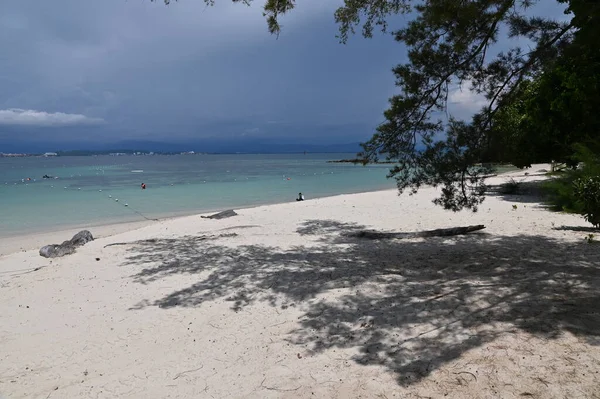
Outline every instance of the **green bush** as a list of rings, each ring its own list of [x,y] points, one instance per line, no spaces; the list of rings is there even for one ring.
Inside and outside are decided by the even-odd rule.
[[[597,144],[590,146],[586,146],[580,145],[576,146],[576,155],[573,157],[580,163],[578,167],[570,169],[554,174],[555,177],[549,180],[543,184],[543,189],[550,207],[554,210],[581,214],[584,215],[585,219],[596,227],[600,227],[600,146]]]
[[[594,177],[577,179],[574,183],[574,194],[578,201],[582,206],[584,218],[596,228],[600,228],[600,176],[596,176]]]
[[[520,191],[520,184],[512,178],[510,178],[507,182],[501,185],[500,189],[500,193],[506,195],[515,195],[519,193]]]
[[[573,191],[575,177],[571,175],[567,175],[563,174],[562,176],[553,178],[543,183],[542,188],[548,204],[551,210],[579,214],[583,213],[583,208],[575,196]]]

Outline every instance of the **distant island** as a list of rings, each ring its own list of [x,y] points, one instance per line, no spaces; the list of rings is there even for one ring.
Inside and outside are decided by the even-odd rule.
[[[125,150],[69,150],[65,151],[61,151],[41,153],[0,153],[0,157],[48,157],[71,156],[96,156],[100,155],[119,156],[141,156],[164,155],[201,155],[207,153],[193,152],[195,151],[179,152],[157,152],[147,151]]]
[[[344,163],[363,164],[367,164],[365,163],[374,164],[393,164],[396,162],[392,161],[386,161],[368,162],[365,160],[360,158],[357,158],[353,159],[332,160],[327,161],[327,163]]]
[[[151,152],[155,154],[168,155],[187,153],[193,151],[197,154],[298,154],[306,153],[351,154],[353,155],[338,155],[342,157],[354,157],[362,150],[359,143],[318,144],[310,143],[296,143],[280,142],[279,139],[271,138],[260,139],[239,137],[235,139],[209,138],[193,138],[180,142],[137,140],[126,140],[114,142],[92,143],[53,141],[22,142],[17,139],[11,140],[6,140],[0,137],[0,153],[43,155],[46,152],[55,152],[60,156],[108,155],[112,153],[125,153],[132,156],[136,152],[147,154]]]

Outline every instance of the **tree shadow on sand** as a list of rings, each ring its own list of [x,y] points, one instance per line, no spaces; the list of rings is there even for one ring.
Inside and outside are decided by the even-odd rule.
[[[236,237],[189,237],[143,241],[131,246],[125,265],[144,265],[144,269],[132,277],[142,284],[184,273],[197,280],[190,286],[153,301],[146,301],[135,306],[184,307],[199,307],[206,302],[224,298],[232,301],[232,310],[237,311],[258,301],[266,301],[275,306],[287,306],[295,302],[305,313],[289,336],[289,341],[320,352],[333,348],[355,348],[360,352],[353,360],[361,364],[381,364],[397,373],[399,382],[404,385],[417,381],[467,351],[492,341],[501,334],[522,330],[547,339],[557,338],[564,330],[585,338],[592,345],[600,343],[600,247],[583,243],[565,243],[542,236],[494,236],[479,234],[448,238],[431,238],[423,240],[366,240],[349,237],[345,234],[365,227],[327,220],[305,222],[298,230],[299,234],[315,237],[312,246],[295,247],[285,250],[257,245],[235,245]],[[334,299],[323,299],[325,293],[333,295]]]
[[[499,198],[505,201],[527,204],[536,207],[544,209],[552,210],[552,205],[549,201],[548,196],[548,189],[544,188],[548,180],[539,180],[527,181],[523,179],[507,179],[504,183],[488,186],[486,192],[487,196]]]

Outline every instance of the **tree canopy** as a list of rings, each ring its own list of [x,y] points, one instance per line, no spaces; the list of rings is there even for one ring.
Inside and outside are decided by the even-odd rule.
[[[378,126],[372,138],[364,144],[361,157],[368,162],[383,156],[397,163],[388,176],[396,178],[398,190],[415,192],[423,185],[442,186],[442,195],[434,201],[449,210],[477,209],[485,194],[484,175],[490,172],[484,162],[512,162],[521,167],[536,162],[570,158],[572,143],[597,137],[599,125],[595,112],[598,108],[599,46],[595,41],[599,36],[600,4],[597,0],[554,0],[564,5],[566,18],[562,20],[532,15],[532,7],[540,0],[344,0],[344,4],[334,14],[339,27],[339,38],[344,43],[360,26],[364,37],[371,37],[376,28],[388,33],[390,18],[399,14],[409,15],[410,21],[403,27],[390,33],[408,49],[408,62],[393,68],[399,93],[389,100],[389,109],[384,112],[385,122]],[[468,121],[455,120],[450,114],[446,119],[449,92],[459,84],[486,98],[487,104]],[[279,17],[294,8],[296,0],[265,0],[264,11],[270,33],[280,33]],[[524,39],[526,48],[518,46],[493,54],[493,47],[501,38]],[[253,0],[232,0],[250,5]],[[210,6],[215,0],[203,0]]]
[[[522,82],[516,90],[512,101],[500,109],[494,117],[492,131],[488,137],[491,142],[487,156],[493,161],[499,159],[508,161],[519,167],[527,166],[532,163],[553,160],[573,166],[577,163],[575,144],[594,145],[600,131],[600,120],[595,111],[600,107],[600,51],[590,40],[589,34],[600,35],[598,28],[590,24],[586,28],[578,30],[569,46],[565,48],[556,60],[545,67],[542,73],[529,80]],[[498,142],[503,140],[510,142]]]

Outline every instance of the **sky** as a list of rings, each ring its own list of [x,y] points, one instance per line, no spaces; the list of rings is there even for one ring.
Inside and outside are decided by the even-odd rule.
[[[206,7],[203,0],[179,0],[166,7],[162,1],[136,0],[56,0],[42,1],[20,0],[4,2],[0,21],[0,153],[6,143],[49,143],[59,147],[67,143],[80,148],[128,141],[186,142],[207,139],[230,140],[273,140],[284,143],[332,144],[366,141],[382,121],[388,98],[396,93],[392,67],[407,60],[405,50],[388,35],[376,34],[372,40],[355,35],[344,45],[339,43],[333,15],[341,0],[301,0],[293,11],[282,19],[283,31],[278,38],[268,33],[259,0],[249,7],[226,0],[217,0],[214,7]],[[480,104],[468,91],[456,88],[450,96],[453,110],[459,117],[473,112]]]

